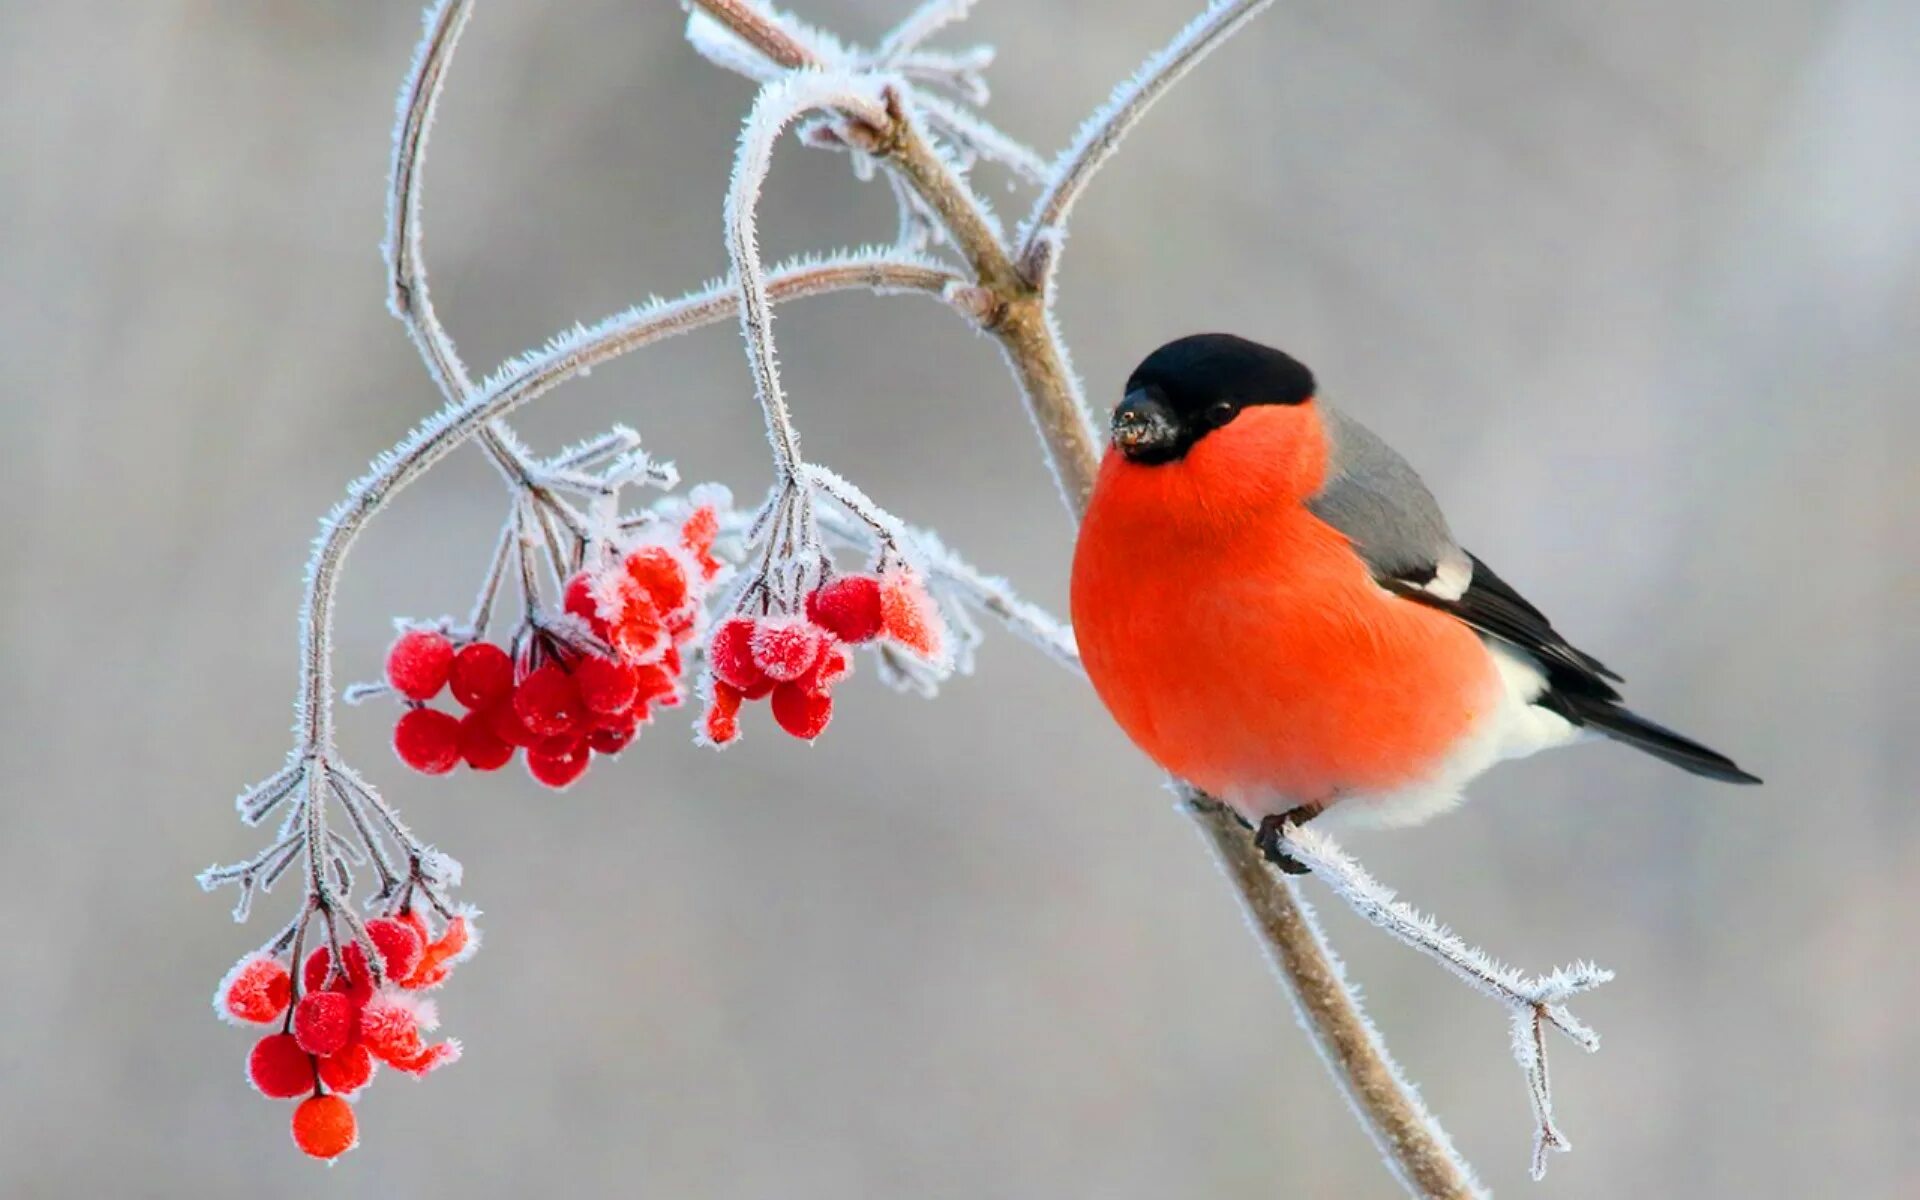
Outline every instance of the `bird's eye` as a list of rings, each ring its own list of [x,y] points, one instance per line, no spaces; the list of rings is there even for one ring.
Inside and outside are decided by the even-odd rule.
[[[1232,419],[1237,413],[1237,407],[1232,401],[1218,401],[1208,409],[1208,417],[1211,424],[1215,426],[1223,425]]]

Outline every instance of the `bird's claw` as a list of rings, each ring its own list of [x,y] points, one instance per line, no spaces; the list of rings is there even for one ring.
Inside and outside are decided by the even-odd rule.
[[[1255,835],[1255,844],[1267,861],[1285,873],[1292,875],[1305,875],[1311,870],[1289,854],[1284,847],[1284,831],[1289,826],[1301,824],[1315,812],[1311,809],[1296,808],[1285,813],[1268,815],[1262,818]]]

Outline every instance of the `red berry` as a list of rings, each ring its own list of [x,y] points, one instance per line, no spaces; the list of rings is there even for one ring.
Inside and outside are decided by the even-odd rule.
[[[470,768],[482,771],[492,771],[504,766],[514,755],[516,747],[499,735],[494,726],[494,711],[490,709],[477,709],[468,713],[460,721],[457,743],[460,756]]]
[[[332,1092],[347,1096],[357,1092],[369,1083],[375,1070],[374,1060],[365,1046],[355,1041],[334,1054],[319,1058],[317,1068],[320,1081]]]
[[[766,673],[754,660],[752,644],[757,623],[750,617],[735,615],[725,619],[715,628],[710,644],[709,653],[713,674],[717,679],[742,690],[755,686],[766,678]]]
[[[291,979],[288,967],[266,954],[253,953],[239,961],[222,982],[217,1005],[223,1015],[239,1021],[266,1023],[275,1020],[286,1010],[291,998]]]
[[[785,681],[799,678],[818,662],[828,642],[822,630],[804,619],[779,618],[759,622],[753,632],[750,647],[754,662],[766,676],[777,681]]]
[[[599,614],[598,604],[593,592],[592,578],[584,571],[575,575],[569,580],[565,589],[563,602],[564,610],[586,621],[596,636],[606,639],[608,631],[607,623]]]
[[[457,1041],[450,1040],[423,1047],[419,1054],[404,1062],[395,1064],[400,1069],[416,1076],[421,1077],[442,1066],[458,1061],[461,1054],[461,1046]]]
[[[664,546],[650,545],[637,548],[627,558],[624,565],[627,576],[651,599],[655,608],[662,614],[675,614],[687,606],[690,599],[690,589],[685,566],[672,550]]]
[[[538,782],[557,790],[566,788],[578,779],[587,769],[592,753],[585,738],[564,747],[530,749],[527,753],[527,765],[530,773]]]
[[[846,678],[851,670],[851,662],[843,646],[835,645],[829,647],[816,664],[795,683],[804,690],[826,692]]]
[[[247,1071],[249,1080],[260,1093],[268,1098],[283,1099],[293,1098],[312,1091],[314,1086],[314,1067],[312,1059],[299,1045],[295,1037],[289,1034],[281,1033],[266,1036],[256,1043],[249,1055]]]
[[[448,713],[425,707],[408,710],[396,723],[393,735],[393,744],[396,754],[406,765],[423,774],[438,775],[450,772],[460,759],[459,747],[460,721]]]
[[[368,1050],[382,1061],[397,1066],[417,1055],[423,1047],[420,1035],[420,1014],[415,1000],[400,993],[383,992],[375,996],[362,1013],[361,1040]]]
[[[740,690],[721,680],[714,680],[712,686],[712,694],[702,720],[701,733],[706,742],[715,746],[724,746],[739,738],[738,713],[742,700]]]
[[[412,924],[392,917],[380,917],[369,920],[366,924],[367,934],[379,953],[385,977],[390,980],[405,979],[416,968],[424,949],[424,939]]]
[[[646,592],[630,581],[622,581],[620,587],[621,600],[617,616],[609,625],[606,638],[626,660],[637,663],[656,660],[671,643],[661,613]]]
[[[483,708],[508,697],[513,689],[513,664],[507,652],[499,646],[488,642],[474,642],[460,649],[453,660],[450,675],[450,687],[455,700],[469,709]]]
[[[864,575],[851,575],[838,578],[816,590],[807,597],[807,616],[816,624],[849,643],[863,643],[877,636],[883,626],[880,582],[875,577]]]
[[[398,913],[396,918],[406,924],[416,932],[423,945],[431,941],[430,929],[423,909],[410,906]]]
[[[700,568],[704,580],[711,580],[719,571],[722,563],[711,554],[719,531],[718,513],[711,505],[703,505],[694,511],[682,527],[681,543],[694,556]]]
[[[888,638],[925,659],[934,660],[941,656],[944,637],[944,626],[935,605],[918,576],[902,567],[885,571],[880,581],[883,627]]]
[[[571,733],[583,723],[585,712],[578,687],[572,677],[556,663],[547,663],[537,669],[518,685],[513,698],[514,709],[529,731],[541,737],[551,737]]]
[[[309,993],[329,990],[344,993],[356,1003],[362,1003],[372,990],[372,981],[364,951],[357,942],[349,941],[342,947],[342,958],[345,968],[344,974],[331,970],[331,952],[324,946],[312,951],[303,967],[302,976],[304,990]]]
[[[799,739],[810,741],[820,736],[830,721],[832,710],[832,699],[827,693],[808,689],[792,682],[780,684],[772,693],[771,710],[776,721],[786,732]]]
[[[309,992],[295,1005],[292,1023],[292,1032],[301,1049],[308,1053],[322,1056],[335,1053],[352,1040],[356,1021],[355,1004],[343,993],[330,991]]]
[[[583,703],[590,712],[598,714],[621,713],[632,707],[638,693],[638,682],[634,669],[616,661],[595,655],[588,655],[574,669],[573,678]]]
[[[527,728],[511,699],[496,704],[485,711],[485,719],[489,728],[497,738],[513,747],[525,748],[536,745],[540,739]]]
[[[297,1146],[311,1157],[331,1160],[357,1145],[357,1124],[351,1106],[337,1094],[309,1097],[297,1107],[292,1118],[292,1135]]]
[[[637,701],[642,704],[661,703],[669,707],[680,702],[680,692],[676,666],[671,670],[664,664],[635,667],[636,695]]]
[[[630,745],[637,735],[639,725],[635,724],[598,727],[589,734],[588,745],[593,753],[603,755],[617,755]]]
[[[445,980],[454,965],[469,955],[478,946],[474,935],[470,934],[468,919],[462,916],[456,916],[448,921],[440,937],[427,945],[419,965],[407,979],[400,981],[400,986],[409,989],[422,989],[434,987]]]
[[[436,695],[447,683],[453,659],[453,646],[444,634],[429,630],[409,630],[401,635],[390,648],[386,665],[387,680],[400,693],[414,700],[427,700]]]

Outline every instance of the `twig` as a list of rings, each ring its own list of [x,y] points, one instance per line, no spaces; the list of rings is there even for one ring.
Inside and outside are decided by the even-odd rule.
[[[1037,202],[1021,236],[1019,257],[1024,258],[1044,231],[1064,229],[1072,207],[1100,167],[1111,157],[1122,139],[1156,101],[1206,55],[1269,4],[1272,0],[1215,0],[1208,9],[1187,25],[1172,41],[1145,62],[1129,80],[1116,89],[1108,104],[1088,119],[1054,170],[1052,183]]]
[[[1599,1036],[1565,1009],[1565,1000],[1612,980],[1612,973],[1588,963],[1578,963],[1541,977],[1529,977],[1468,944],[1429,917],[1401,901],[1319,830],[1289,826],[1282,831],[1291,857],[1305,865],[1357,913],[1403,943],[1427,955],[1473,987],[1499,1001],[1510,1011],[1515,1056],[1526,1078],[1536,1124],[1532,1169],[1535,1180],[1544,1177],[1547,1150],[1571,1150],[1571,1145],[1554,1125],[1543,1031],[1550,1024],[1587,1052],[1599,1049]]]

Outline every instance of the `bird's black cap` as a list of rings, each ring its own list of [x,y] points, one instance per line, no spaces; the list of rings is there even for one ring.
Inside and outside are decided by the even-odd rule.
[[[1151,465],[1179,460],[1206,434],[1232,421],[1243,408],[1256,405],[1295,405],[1313,398],[1317,386],[1309,368],[1284,352],[1233,335],[1214,333],[1186,336],[1163,345],[1143,360],[1128,379],[1124,401],[1114,410],[1112,429],[1114,443],[1131,461]]]

